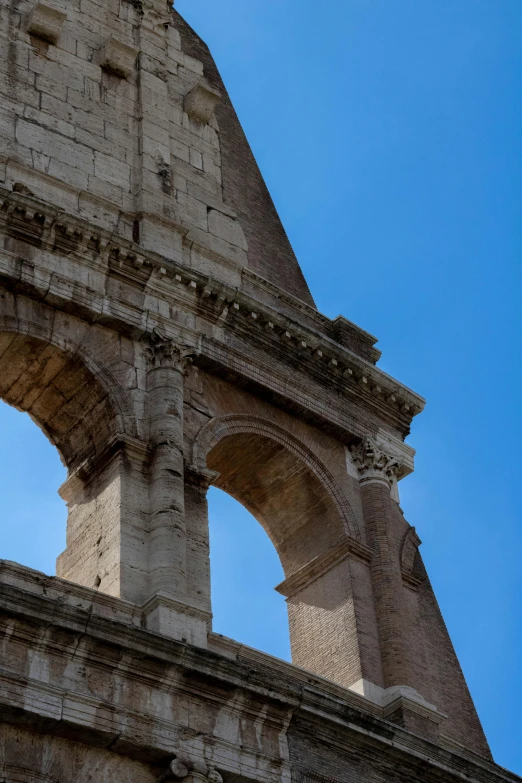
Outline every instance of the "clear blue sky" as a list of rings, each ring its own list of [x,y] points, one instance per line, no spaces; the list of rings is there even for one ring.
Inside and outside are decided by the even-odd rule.
[[[520,412],[522,196],[522,0],[337,0],[324,3],[295,0],[178,0],[177,7],[212,49],[320,310],[331,317],[343,314],[380,338],[381,367],[428,398],[427,410],[415,420],[409,441],[418,451],[416,472],[402,483],[402,507],[424,541],[422,549],[440,604],[497,761],[522,775],[522,680],[521,471],[522,417]],[[271,590],[283,576],[275,553],[260,526],[229,498],[213,489],[210,495],[215,630],[279,656],[289,657],[284,600]],[[53,573],[55,556],[64,546],[65,512],[55,492],[64,475],[56,453],[26,416],[0,405],[1,556]]]

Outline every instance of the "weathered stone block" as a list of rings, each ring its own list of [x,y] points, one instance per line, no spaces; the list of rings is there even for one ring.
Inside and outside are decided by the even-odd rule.
[[[63,25],[67,17],[65,13],[39,2],[29,14],[26,20],[26,29],[28,33],[44,40],[52,44],[57,44],[62,32]]]
[[[210,233],[244,250],[248,250],[248,245],[241,227],[238,221],[214,209],[210,209],[208,213],[208,224]]]
[[[136,48],[124,43],[113,37],[110,37],[96,54],[95,61],[101,68],[109,72],[124,78],[128,78],[134,69],[138,52]]]
[[[184,105],[184,110],[192,119],[205,124],[209,122],[213,115],[216,106],[221,97],[218,91],[203,83],[199,83],[189,92],[185,98]]]

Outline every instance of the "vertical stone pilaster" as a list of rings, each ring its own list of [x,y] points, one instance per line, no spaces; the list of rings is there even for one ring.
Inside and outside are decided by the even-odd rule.
[[[140,21],[138,29],[139,61],[138,84],[138,123],[139,151],[133,176],[136,219],[135,226],[135,238],[144,248],[158,252],[169,260],[182,261],[182,235],[172,222],[176,212],[172,189],[172,179],[170,141],[171,105],[167,84],[169,49],[175,39],[169,28],[172,21],[171,6],[166,0],[141,0],[139,7]]]
[[[184,596],[186,592],[186,538],[184,504],[183,433],[183,375],[186,358],[181,350],[171,341],[163,337],[156,331],[149,347],[149,368],[147,377],[149,424],[149,442],[151,453],[150,478],[149,572],[151,594],[161,592],[175,596]]]
[[[178,346],[155,328],[148,348],[149,366],[147,377],[149,424],[149,446],[151,454],[149,476],[150,519],[149,526],[149,583],[150,597],[144,606],[147,627],[160,633],[206,647],[210,611],[190,601],[187,588],[187,534],[185,516],[185,488],[183,442],[184,371],[192,356],[191,350]]]
[[[368,544],[371,551],[370,567],[373,596],[377,623],[384,689],[375,688],[375,683],[364,680],[357,684],[356,690],[382,705],[385,717],[409,730],[433,739],[438,737],[440,724],[445,717],[434,704],[429,703],[414,687],[414,673],[409,646],[408,635],[411,626],[402,575],[400,548],[393,534],[393,522],[396,511],[391,489],[402,467],[401,462],[381,448],[372,438],[367,436],[358,447],[352,448],[352,456],[360,474],[360,490]]]
[[[366,437],[358,448],[352,448],[352,455],[360,475],[360,488],[368,542],[372,552],[370,567],[380,643],[383,674],[385,688],[400,685],[411,685],[407,646],[404,634],[405,610],[399,553],[392,542],[390,528],[393,512],[391,493],[391,482],[401,467],[398,460],[382,451],[370,437]]]
[[[121,437],[109,443],[96,459],[91,459],[70,476],[60,489],[60,494],[68,505],[67,548],[57,559],[56,571],[58,576],[140,605],[148,595],[147,511],[147,487],[145,471],[146,449],[144,443]]]

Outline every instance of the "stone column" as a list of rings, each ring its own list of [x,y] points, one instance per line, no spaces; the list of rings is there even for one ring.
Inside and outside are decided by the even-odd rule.
[[[150,363],[147,378],[149,426],[149,444],[151,452],[150,483],[149,568],[150,589],[152,593],[162,592],[176,596],[186,595],[186,537],[184,513],[183,428],[183,380],[184,360],[183,351],[170,340],[163,337],[156,331],[148,351]]]
[[[184,370],[191,357],[191,350],[178,346],[155,328],[148,348],[149,366],[147,377],[150,461],[149,484],[150,511],[149,516],[149,588],[151,596],[144,607],[148,629],[202,646],[206,646],[207,618],[197,607],[191,606],[187,594],[187,539],[185,519],[184,488],[183,431]]]
[[[352,448],[353,459],[359,470],[361,496],[368,543],[372,551],[370,565],[381,652],[383,675],[385,688],[398,685],[406,686],[411,684],[407,645],[405,639],[405,625],[403,588],[399,552],[393,540],[391,527],[394,514],[393,501],[391,497],[391,485],[401,466],[398,460],[381,449],[371,437],[365,437],[359,447]]]
[[[160,254],[167,259],[179,262],[183,260],[182,241],[183,233],[172,217],[180,211],[173,192],[170,141],[172,104],[168,90],[168,69],[182,58],[179,34],[172,26],[172,3],[165,0],[140,0],[134,4],[138,11],[137,43],[139,50],[137,128],[139,143],[139,153],[135,160],[133,173],[135,206],[134,238],[142,247]]]

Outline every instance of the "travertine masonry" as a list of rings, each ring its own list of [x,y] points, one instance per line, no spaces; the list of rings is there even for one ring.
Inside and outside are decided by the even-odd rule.
[[[159,0],[0,1],[0,398],[32,416],[56,447],[69,473],[60,493],[68,507],[67,547],[57,560],[57,577],[48,577],[8,562],[0,565],[0,775],[7,781],[84,782],[88,780],[291,783],[410,783],[461,780],[489,783],[516,779],[495,766],[419,555],[420,538],[400,511],[398,484],[413,468],[413,449],[404,443],[413,417],[423,409],[423,399],[377,368],[376,339],[341,316],[332,321],[318,313],[209,52],[180,16]],[[213,634],[206,493],[211,483],[229,492],[252,512],[272,540],[286,575],[278,590],[287,597],[293,666]]]

